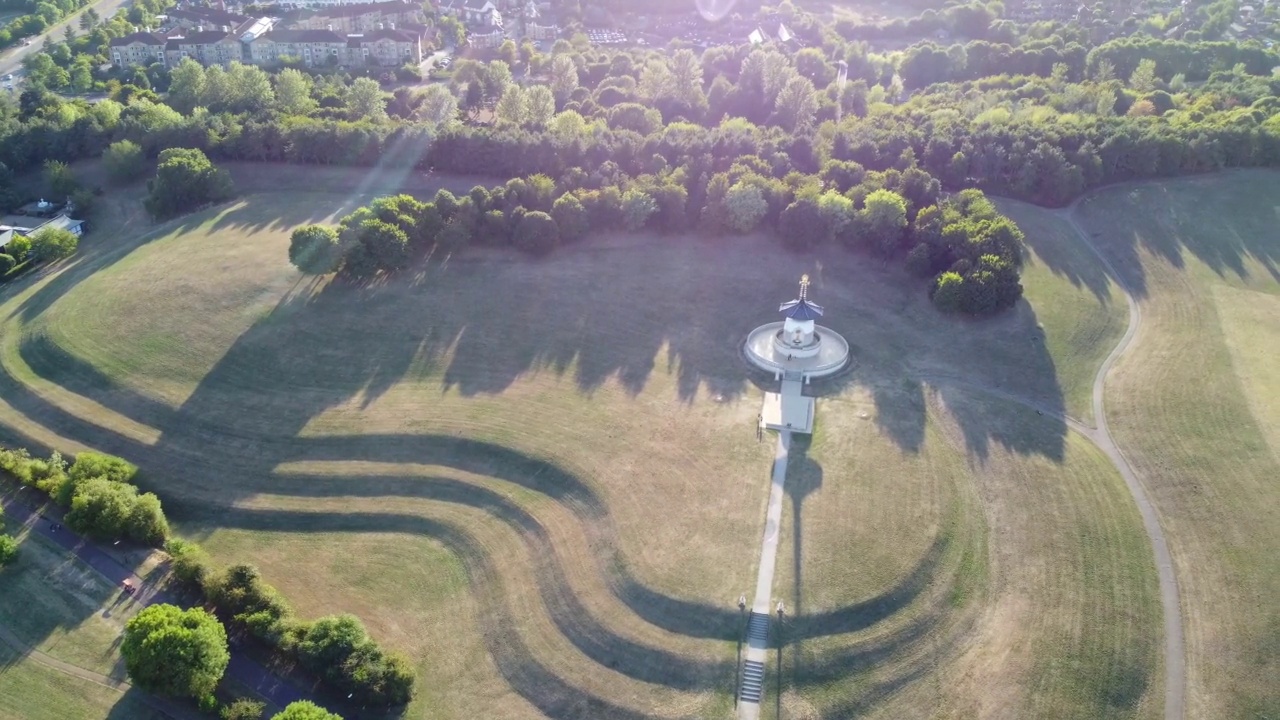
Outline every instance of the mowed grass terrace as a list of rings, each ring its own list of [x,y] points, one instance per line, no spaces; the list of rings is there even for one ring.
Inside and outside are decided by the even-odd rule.
[[[1280,715],[1280,476],[1280,263],[1280,173],[1259,171],[1242,172],[1115,188],[1085,199],[1076,214],[1139,302],[1142,322],[1131,351],[1121,358],[1108,384],[1106,399],[1112,433],[1155,498],[1173,552],[1182,598],[1188,661],[1188,718],[1260,718]]]
[[[77,257],[0,293],[0,422],[14,442],[113,452],[138,463],[182,535],[198,539],[222,562],[252,561],[307,617],[350,610],[378,637],[418,662],[421,690],[406,717],[726,717],[731,713],[740,617],[735,600],[753,586],[772,448],[754,437],[761,390],[738,355],[739,342],[811,273],[829,324],[852,342],[853,371],[820,388],[819,431],[792,467],[786,537],[775,593],[799,612],[781,632],[788,648],[769,688],[787,715],[1158,717],[1163,690],[1154,570],[1136,510],[1106,458],[1069,430],[1059,414],[1088,417],[1088,384],[1124,322],[1118,296],[1064,220],[1021,207],[1054,241],[1033,245],[1026,303],[990,322],[964,322],[936,315],[920,287],[875,262],[834,249],[812,256],[790,255],[765,238],[597,237],[538,261],[483,247],[423,262],[398,277],[367,287],[301,276],[286,262],[288,232],[298,224],[333,220],[372,197],[356,177],[344,193],[335,180],[312,192],[265,191],[159,228],[146,227],[122,193]],[[1102,277],[1097,291],[1079,276]]]

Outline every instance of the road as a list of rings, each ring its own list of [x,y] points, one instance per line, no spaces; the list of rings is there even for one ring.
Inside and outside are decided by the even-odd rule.
[[[4,510],[8,522],[26,527],[63,548],[119,588],[127,578],[138,588],[134,599],[142,605],[166,603],[186,607],[181,600],[147,582],[98,546],[86,540],[38,511],[36,502],[41,496],[30,488],[6,495]],[[310,694],[281,679],[260,664],[249,658],[233,644],[230,650],[231,658],[224,676],[251,689],[276,706],[282,708],[298,700],[315,700]]]
[[[12,73],[17,79],[22,66],[22,61],[31,54],[39,51],[43,46],[46,39],[52,37],[56,41],[61,41],[66,26],[74,25],[78,34],[80,14],[88,7],[60,21],[49,28],[41,35],[27,38],[32,41],[30,45],[19,44],[0,53],[0,76]],[[88,6],[94,8],[103,19],[113,15],[118,9],[127,4],[127,0],[100,0]]]

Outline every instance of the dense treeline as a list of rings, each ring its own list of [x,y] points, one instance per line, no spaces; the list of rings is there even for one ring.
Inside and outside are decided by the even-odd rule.
[[[0,48],[5,48],[17,43],[23,39],[40,34],[63,18],[88,4],[92,0],[38,0],[32,3],[23,3],[19,9],[27,12],[8,22],[0,31]]]
[[[551,194],[533,201],[506,186],[462,199],[460,213],[440,206],[425,214],[426,229],[353,221],[333,238],[314,230],[311,268],[340,264],[353,276],[397,268],[420,232],[428,243],[504,242],[537,251],[579,235],[562,227],[570,202],[583,206],[587,227],[732,233],[789,223],[815,228],[797,247],[829,240],[913,262],[953,289],[956,275],[978,285],[999,285],[1019,267],[1017,253],[999,254],[999,273],[981,258],[930,250],[912,234],[917,215],[931,205],[948,212],[938,192],[974,188],[1051,205],[1063,205],[1089,188],[1112,182],[1280,162],[1277,82],[1263,75],[1277,59],[1269,50],[1226,43],[1124,37],[1087,50],[1089,35],[1069,28],[1043,37],[1008,33],[986,5],[970,4],[946,10],[946,27],[968,41],[945,48],[927,42],[891,54],[876,54],[785,6],[777,11],[801,32],[815,32],[818,44],[792,53],[747,46],[715,46],[704,51],[592,50],[561,40],[547,57],[530,46],[500,48],[489,62],[461,58],[448,83],[398,90],[388,99],[374,80],[286,69],[273,75],[255,67],[203,68],[189,60],[155,78],[169,91],[163,101],[146,87],[148,77],[112,87],[112,99],[92,106],[66,101],[34,87],[15,105],[0,101],[0,161],[17,170],[49,157],[67,159],[97,155],[123,141],[148,158],[174,147],[199,150],[212,159],[403,167],[500,176],[550,182]],[[901,196],[907,221],[890,240],[868,231],[868,198],[881,190]],[[1005,307],[1011,290],[998,302],[941,302],[951,310]],[[194,202],[152,208],[158,217],[187,210]],[[948,223],[980,236],[986,231],[976,221]],[[816,212],[822,197],[828,209],[849,206],[837,214]]]
[[[558,183],[546,175],[516,178],[492,189],[478,186],[460,197],[442,189],[427,203],[406,195],[381,198],[341,219],[337,230],[319,226],[300,227],[291,238],[289,258],[302,271],[317,274],[339,271],[359,279],[406,268],[414,255],[438,248],[450,252],[468,244],[512,246],[536,256],[553,251],[559,244],[577,241],[587,233],[627,231],[682,232],[694,228],[713,234],[747,233],[760,229],[775,229],[782,242],[798,252],[825,243],[839,243],[852,250],[889,258],[904,258],[911,273],[933,280],[934,296],[941,309],[978,315],[993,313],[1011,306],[1023,293],[1018,279],[1024,235],[977,190],[967,190],[950,199],[942,196],[939,182],[919,168],[907,151],[894,169],[872,172],[853,162],[829,161],[818,176],[791,172],[781,179],[769,176],[769,167],[757,158],[743,157],[725,172],[712,174],[700,196],[692,199],[685,183],[686,167],[631,178],[622,173],[582,175]]]

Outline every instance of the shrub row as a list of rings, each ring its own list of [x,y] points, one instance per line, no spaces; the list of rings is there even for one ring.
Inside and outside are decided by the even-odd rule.
[[[281,654],[294,659],[334,689],[363,705],[394,706],[406,704],[412,697],[415,677],[410,664],[404,657],[382,650],[354,615],[335,615],[311,621],[298,619],[282,595],[264,582],[256,568],[243,564],[216,571],[197,544],[169,537],[169,529],[158,498],[152,493],[139,494],[133,483],[139,469],[119,457],[93,452],[80,452],[70,466],[56,450],[48,459],[34,458],[25,450],[0,449],[0,467],[26,485],[42,490],[68,511],[65,519],[71,529],[100,541],[127,539],[163,548],[171,555],[173,576],[180,585],[196,591],[224,618]],[[17,550],[0,538],[0,565]]]
[[[81,452],[69,468],[61,454],[55,451],[48,459],[33,458],[24,450],[0,449],[0,468],[14,476],[22,483],[45,492],[59,505],[68,509],[66,521],[73,530],[99,541],[130,540],[157,547],[163,546],[169,535],[169,528],[158,498],[152,493],[140,493],[132,483],[137,471],[136,467],[120,458],[95,452]]]
[[[257,569],[240,563],[221,570],[214,569],[205,553],[195,543],[174,539],[166,547],[173,559],[174,578],[188,588],[197,591],[233,626],[243,630],[284,656],[294,659],[304,668],[321,679],[335,691],[362,705],[395,706],[406,704],[413,695],[414,675],[409,661],[399,655],[385,651],[370,637],[359,619],[349,614],[330,616],[311,621],[297,618],[288,603],[278,591],[263,581]]]

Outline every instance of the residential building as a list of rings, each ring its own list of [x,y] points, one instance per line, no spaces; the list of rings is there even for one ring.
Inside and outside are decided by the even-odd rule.
[[[386,67],[398,67],[408,64],[420,64],[423,58],[420,33],[392,28],[378,29],[366,33],[347,35],[348,55],[344,64],[351,65],[374,65]]]
[[[317,30],[309,29],[270,30],[248,42],[248,61],[257,65],[274,65],[286,58],[297,58],[308,66],[345,64],[349,54],[346,37],[330,29]]]
[[[439,11],[443,14],[455,17],[469,27],[474,26],[502,27],[502,16],[496,4],[491,0],[442,0],[439,5]]]
[[[119,66],[143,66],[158,62],[162,63],[166,61],[165,53],[166,37],[158,33],[144,32],[136,32],[129,35],[113,39],[109,42],[112,64]]]
[[[86,229],[86,221],[72,218],[63,212],[51,218],[31,218],[32,222],[28,223],[23,217],[13,217],[5,218],[6,222],[21,223],[19,224],[0,224],[0,253],[17,236],[28,237],[46,228],[65,229],[80,237]]]
[[[559,29],[557,25],[553,24],[542,25],[536,20],[525,22],[525,37],[532,40],[539,41],[553,41],[559,37]]]
[[[217,9],[209,8],[190,7],[185,9],[174,9],[165,14],[169,26],[189,30],[204,30],[223,27],[234,28],[251,19],[246,16]]]
[[[500,46],[505,38],[504,31],[499,27],[479,29],[468,29],[467,37],[467,41],[470,46],[483,49],[488,48],[496,48]]]
[[[187,32],[183,35],[171,36],[166,43],[165,48],[166,65],[173,68],[180,63],[183,58],[189,57],[206,66],[219,65],[226,67],[233,61],[241,61],[243,57],[243,45],[237,35],[226,30],[207,30],[201,31]]]
[[[332,29],[339,32],[358,33],[375,29],[381,24],[394,23],[398,26],[423,23],[425,17],[420,6],[408,2],[395,1],[380,3],[365,3],[295,10],[285,14],[281,23],[292,29]]]

